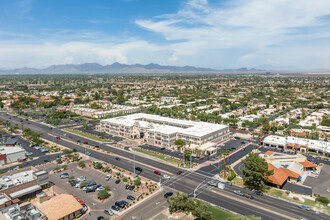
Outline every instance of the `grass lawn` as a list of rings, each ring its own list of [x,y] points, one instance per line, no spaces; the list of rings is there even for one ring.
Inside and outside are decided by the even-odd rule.
[[[266,192],[277,197],[279,197],[283,198],[283,192],[274,188],[271,188]]]
[[[323,209],[329,213],[330,211],[330,207],[328,206],[325,207],[325,206],[317,204],[316,202],[312,200],[306,199],[304,203],[304,205],[306,205],[312,207],[316,207],[320,209]]]
[[[142,149],[134,148],[132,149],[138,152],[146,154],[160,159],[170,163],[174,165],[179,165],[177,164],[182,163],[182,161],[170,158],[167,156],[163,156],[165,155],[158,154],[144,150]]]
[[[220,220],[224,220],[230,217],[238,217],[235,215],[225,211],[212,206],[209,206],[209,211],[213,212],[212,213],[213,219]]]
[[[63,129],[63,130],[74,133],[74,134],[86,137],[87,138],[97,141],[104,142],[112,142],[112,140],[107,139],[103,139],[93,135],[79,131],[74,130],[66,128]]]
[[[242,185],[243,186],[244,185],[243,180],[242,178],[236,177],[232,180],[233,185],[234,184]]]

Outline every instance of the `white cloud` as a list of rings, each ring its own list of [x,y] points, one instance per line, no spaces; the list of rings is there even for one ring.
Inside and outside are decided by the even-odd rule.
[[[109,64],[113,62],[146,64],[152,62],[170,65],[189,65],[219,68],[239,67],[243,66],[252,67],[266,64],[306,68],[330,68],[330,64],[326,62],[330,56],[330,23],[329,19],[330,11],[330,0],[248,0],[230,0],[224,1],[190,0],[185,2],[177,12],[170,14],[163,14],[147,19],[141,19],[134,21],[138,26],[152,32],[158,33],[165,39],[165,43],[150,42],[146,39],[140,39],[138,35],[130,39],[123,39],[113,36],[107,36],[101,31],[91,32],[87,30],[80,31],[80,33],[69,30],[50,30],[41,32],[44,38],[42,42],[48,43],[31,42],[31,38],[34,42],[38,37],[30,37],[30,42],[26,41],[14,42],[0,41],[0,69],[25,66],[34,67],[44,67],[54,64],[97,62],[103,64]],[[21,35],[0,30],[0,36],[19,36]],[[29,8],[21,13],[27,15],[31,9],[31,1],[23,1]],[[98,20],[89,20],[88,22],[101,22]]]

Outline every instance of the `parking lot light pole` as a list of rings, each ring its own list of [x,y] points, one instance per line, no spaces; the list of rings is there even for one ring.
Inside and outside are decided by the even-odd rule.
[[[51,127],[52,131],[52,138],[54,144],[54,127]]]

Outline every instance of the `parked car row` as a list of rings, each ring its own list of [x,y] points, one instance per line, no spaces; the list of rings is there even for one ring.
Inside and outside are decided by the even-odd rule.
[[[132,192],[135,188],[135,186],[134,185],[126,184],[125,187],[126,190],[131,190]]]

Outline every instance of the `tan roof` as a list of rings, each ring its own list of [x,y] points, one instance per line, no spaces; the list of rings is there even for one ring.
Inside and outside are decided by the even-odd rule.
[[[44,213],[45,213],[48,219],[49,220],[56,220],[64,217],[81,209],[82,205],[71,195],[67,194],[61,194],[59,195],[51,198],[51,199],[40,204],[36,204],[36,202],[32,203],[35,205]]]

